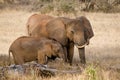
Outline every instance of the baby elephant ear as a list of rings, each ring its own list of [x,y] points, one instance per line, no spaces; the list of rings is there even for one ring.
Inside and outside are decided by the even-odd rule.
[[[60,47],[54,40],[53,43],[51,46],[51,47],[55,53],[59,51],[60,49]]]
[[[84,27],[85,37],[85,38],[89,45],[89,39],[93,37],[94,35],[92,27],[89,21],[86,17],[82,16],[78,18],[76,18],[82,21]]]

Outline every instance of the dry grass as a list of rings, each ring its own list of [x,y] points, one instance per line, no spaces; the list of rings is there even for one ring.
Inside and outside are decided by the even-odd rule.
[[[94,13],[89,13],[79,12],[75,15],[77,16],[81,16],[82,15],[87,17],[90,21],[93,27],[93,32],[94,30],[95,35],[91,40],[90,45],[86,47],[86,51],[87,67],[83,72],[82,74],[76,74],[74,75],[72,74],[58,75],[54,77],[47,79],[49,78],[42,79],[45,80],[80,80],[78,79],[87,80],[120,80],[119,73],[116,71],[110,69],[110,68],[119,69],[120,71],[120,36],[120,14],[118,13],[114,14]],[[27,35],[26,32],[26,27],[25,29],[26,22],[29,16],[33,14],[33,13],[22,11],[7,10],[5,11],[0,11],[0,54],[4,54],[8,55],[8,50],[11,43],[18,37],[23,35]],[[73,67],[77,64],[75,63],[79,63],[79,58],[77,49],[75,48],[74,62],[74,66]],[[24,76],[17,80],[37,80],[39,79],[33,78],[35,77],[31,78],[31,76]],[[88,74],[94,74],[95,71],[97,78],[93,79],[94,78],[88,79],[90,76],[88,78]],[[64,16],[73,18],[75,17],[74,14],[62,14],[59,16]],[[94,68],[93,65],[91,69],[89,66],[93,63],[95,67],[97,64],[97,66],[94,71]],[[53,12],[48,14],[51,15],[57,16],[57,14]],[[64,64],[62,65],[66,66],[69,67],[68,65]],[[16,80],[17,79],[10,79],[12,80]],[[34,13],[38,13],[39,12],[34,12]],[[56,66],[58,65],[53,65]],[[1,62],[0,64],[2,64]],[[102,65],[102,69],[101,67]],[[93,73],[91,73],[92,71]]]

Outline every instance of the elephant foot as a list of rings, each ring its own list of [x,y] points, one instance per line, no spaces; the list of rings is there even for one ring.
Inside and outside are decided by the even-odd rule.
[[[70,64],[71,67],[72,65],[72,63],[68,63]]]
[[[80,61],[82,64],[86,64],[85,54],[84,54],[80,56]]]
[[[69,65],[72,66],[72,61],[70,61],[68,60]]]
[[[81,59],[80,61],[82,64],[86,64],[86,60],[85,59]]]

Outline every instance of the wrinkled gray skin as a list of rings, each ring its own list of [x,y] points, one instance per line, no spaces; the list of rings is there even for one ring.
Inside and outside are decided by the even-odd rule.
[[[82,17],[77,18],[75,19],[71,19],[63,17],[56,18],[51,20],[47,23],[45,27],[46,27],[46,30],[47,34],[43,37],[45,37],[56,40],[57,41],[62,44],[63,48],[64,46],[64,51],[66,52],[65,57],[65,61],[67,61],[72,65],[73,56],[74,52],[74,45],[76,45],[78,47],[81,63],[85,64],[86,63],[85,56],[85,47],[82,45],[89,44],[89,39],[93,37],[94,36],[91,25],[88,19],[87,18],[82,16]],[[38,38],[40,36],[44,34],[40,34],[40,31],[38,31],[41,26],[37,26],[39,27],[35,28],[31,34],[37,34],[35,36],[37,35]],[[35,35],[31,35],[33,36]],[[84,47],[81,47],[82,46]]]

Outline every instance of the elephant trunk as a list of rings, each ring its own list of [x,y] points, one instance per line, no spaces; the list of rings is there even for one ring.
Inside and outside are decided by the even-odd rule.
[[[79,53],[80,61],[82,64],[86,64],[85,53],[85,47],[81,48],[78,48]]]

